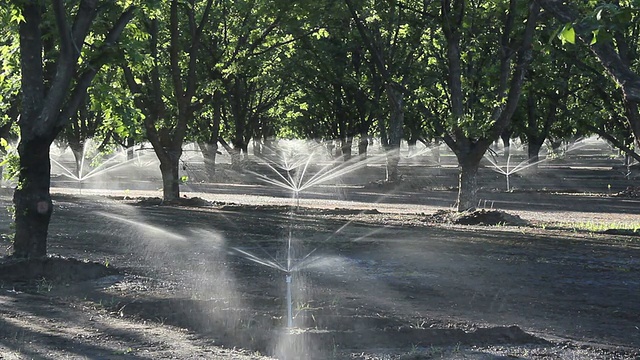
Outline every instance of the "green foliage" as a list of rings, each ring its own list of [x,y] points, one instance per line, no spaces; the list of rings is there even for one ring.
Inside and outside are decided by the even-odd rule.
[[[8,141],[4,138],[0,138],[0,152],[2,155],[2,159],[0,162],[0,168],[2,168],[2,178],[7,181],[11,181],[16,179],[20,168],[19,157],[14,147],[10,145]]]
[[[575,31],[572,25],[567,24],[558,34],[558,38],[561,39],[563,44],[567,43],[574,44],[575,44]]]
[[[363,37],[358,31],[344,2],[286,1],[259,2],[222,0],[214,2],[209,20],[204,24],[200,54],[196,62],[197,90],[191,101],[194,117],[188,127],[187,141],[216,141],[217,129],[234,146],[273,136],[333,139],[369,134],[384,136],[391,109],[384,96],[384,82],[375,67],[375,60]],[[402,85],[405,97],[405,137],[431,139],[441,135],[434,125],[434,120],[440,120],[448,130],[459,130],[459,134],[475,139],[485,136],[494,125],[494,113],[505,106],[506,97],[500,90],[501,33],[510,2],[505,0],[486,2],[468,2],[459,25],[464,113],[460,116],[452,114],[446,41],[441,19],[441,3],[410,0],[391,2],[355,0],[354,4],[393,81]],[[158,86],[162,115],[154,126],[172,133],[179,113],[173,77],[188,78],[191,33],[187,30],[191,20],[197,22],[203,15],[205,2],[181,1],[179,8],[180,39],[172,45],[169,38],[169,1],[151,1],[119,0],[105,4],[107,16],[97,18],[94,29],[85,41],[80,62],[80,71],[96,56],[108,58],[113,65],[98,75],[89,91],[84,111],[62,135],[66,138],[93,138],[119,144],[144,141],[146,131],[143,124],[150,108],[148,94],[132,94],[126,82],[123,67],[128,65],[137,84],[144,90]],[[549,18],[538,28],[542,40],[554,39],[551,43],[536,42],[533,70],[528,75],[527,89],[536,95],[536,112],[540,118],[567,81],[573,94],[562,101],[561,120],[551,126],[551,136],[558,138],[585,131],[585,123],[607,126],[608,131],[623,133],[619,126],[606,125],[610,114],[624,114],[617,98],[599,99],[590,88],[591,75],[562,65],[571,58],[584,59],[586,54],[568,49],[583,36],[593,44],[613,40],[617,31],[637,35],[638,1],[603,2],[587,1],[573,5],[583,16],[575,23],[561,24]],[[23,19],[17,8],[9,6],[0,10],[0,18],[9,30],[0,34],[0,125],[16,120],[11,111],[19,105],[20,73],[17,26]],[[94,52],[104,41],[105,32],[121,8],[138,5],[137,17],[126,27],[121,47],[105,53]],[[518,14],[509,42],[515,48],[523,28],[528,1],[517,1],[515,10]],[[522,105],[514,118],[517,133],[525,131],[526,109]],[[180,48],[177,75],[169,64],[169,50],[173,45]],[[56,29],[48,13],[45,20],[45,36]],[[152,38],[150,28],[153,21],[158,23],[158,37]],[[418,103],[425,105],[433,116],[426,116],[417,109]],[[155,40],[159,55],[154,58],[150,46]],[[154,85],[150,73],[158,71],[159,83]],[[45,61],[51,63],[57,54],[52,51]],[[616,92],[608,84],[605,91]]]
[[[576,23],[565,24],[557,30],[557,38],[561,40],[563,45],[567,43],[574,44],[577,36],[582,36],[588,40],[589,45],[612,42],[616,33],[624,33],[635,27],[640,16],[640,3],[635,1],[603,2],[589,1],[584,4],[578,6],[582,12],[582,16]],[[576,33],[579,30],[581,34]]]

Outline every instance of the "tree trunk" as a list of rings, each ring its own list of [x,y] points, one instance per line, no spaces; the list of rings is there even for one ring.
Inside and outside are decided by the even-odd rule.
[[[70,142],[70,148],[73,154],[75,163],[75,171],[76,177],[81,178],[83,174],[84,160],[83,162],[84,154],[84,145],[81,143],[75,143],[75,144]]]
[[[351,158],[352,157],[352,153],[353,137],[350,137],[350,136],[345,139],[341,140],[341,149],[343,160],[344,162],[348,162]]]
[[[179,160],[180,156],[169,156],[165,157],[160,157],[160,167],[163,185],[163,201],[169,202],[174,201],[180,197],[180,191],[179,184],[180,186],[179,171]]]
[[[411,139],[407,140],[408,148],[408,153],[409,157],[410,157],[416,153],[416,151],[417,139],[413,138],[409,138]]]
[[[203,155],[204,161],[205,172],[207,176],[207,180],[211,181],[215,178],[216,166],[216,156],[218,151],[218,147],[217,142],[211,143],[199,142],[198,144]]]
[[[134,147],[135,143],[133,138],[130,137],[126,139],[126,157],[127,161],[130,161],[134,159]]]
[[[263,152],[262,149],[263,145],[262,142],[258,139],[253,139],[253,152],[254,156],[259,157],[261,157]]]
[[[431,151],[431,152],[433,156],[434,160],[439,166],[440,168],[441,162],[440,142],[440,140],[436,139],[434,142],[435,145],[433,147]]]
[[[530,169],[534,171],[538,169],[539,155],[540,150],[544,142],[544,139],[541,140],[537,139],[529,139],[528,146],[528,160],[530,164]]]
[[[360,158],[360,160],[365,160],[367,156],[367,153],[369,142],[367,134],[365,133],[366,134],[361,134],[359,139],[358,146],[358,155]]]
[[[18,147],[20,158],[19,185],[15,191],[13,200],[15,207],[15,235],[13,245],[13,256],[20,258],[38,258],[46,256],[48,226],[51,218],[53,206],[50,195],[50,164],[49,147],[52,140],[35,137],[30,139],[22,139]]]
[[[507,160],[510,156],[510,144],[511,132],[509,131],[503,131],[502,135],[501,133],[501,138],[503,143],[504,151],[504,156]]]
[[[479,161],[474,161],[470,159],[459,159],[459,167],[460,171],[459,176],[459,187],[457,203],[457,211],[459,212],[471,210],[475,210],[478,201],[477,196],[477,181]]]
[[[46,256],[46,250],[48,227],[53,209],[50,193],[50,145],[78,108],[97,72],[104,63],[105,56],[89,56],[88,69],[81,72],[77,71],[76,66],[85,38],[89,32],[96,15],[96,2],[83,2],[72,19],[73,29],[69,29],[65,1],[51,1],[54,15],[59,32],[47,34],[61,39],[55,64],[56,72],[54,78],[47,82],[48,87],[45,91],[43,54],[48,50],[43,48],[42,34],[40,30],[42,23],[42,12],[46,9],[41,2],[17,2],[24,18],[19,26],[21,69],[22,110],[19,122],[21,134],[21,139],[18,149],[20,159],[19,184],[14,194],[16,232],[13,245],[13,256],[21,258],[37,258]],[[133,8],[129,8],[120,17],[108,34],[100,50],[112,47],[133,15]]]
[[[387,177],[385,181],[392,182],[400,180],[398,165],[400,160],[400,146],[403,135],[404,116],[403,99],[403,94],[396,84],[387,84],[385,87],[387,96],[391,109],[391,113],[389,127],[389,142],[386,151],[386,168]]]
[[[231,168],[235,170],[242,170],[243,164],[243,155],[241,149],[237,148],[234,147],[230,153],[231,163]]]
[[[389,147],[386,153],[386,182],[394,182],[400,179],[399,171],[400,151],[400,147]]]

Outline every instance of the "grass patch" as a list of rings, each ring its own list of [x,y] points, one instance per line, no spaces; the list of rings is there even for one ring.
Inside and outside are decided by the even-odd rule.
[[[580,222],[565,222],[553,224],[548,224],[544,223],[539,226],[544,230],[547,229],[555,229],[566,230],[576,232],[601,233],[608,233],[616,235],[640,235],[640,223],[619,222],[613,221],[610,222],[606,221],[584,221]]]

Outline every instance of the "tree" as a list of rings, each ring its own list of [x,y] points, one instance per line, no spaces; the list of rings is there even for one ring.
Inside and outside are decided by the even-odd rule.
[[[179,160],[182,154],[182,148],[187,132],[188,126],[193,122],[195,110],[198,104],[197,91],[206,80],[201,78],[203,68],[198,65],[204,29],[211,25],[209,19],[214,0],[207,0],[204,4],[193,0],[183,2],[172,0],[167,8],[161,8],[156,12],[149,12],[140,18],[140,26],[146,34],[138,34],[137,46],[131,46],[127,54],[128,63],[122,65],[126,81],[130,90],[135,95],[135,104],[144,115],[144,127],[147,138],[151,144],[159,160],[163,184],[163,201],[173,201],[180,198]],[[144,66],[134,67],[130,66],[139,55],[140,50],[147,56]],[[160,15],[165,12],[169,14],[168,19]],[[168,50],[168,57],[164,55],[163,48]]]
[[[22,109],[19,124],[21,139],[18,148],[20,159],[19,182],[14,195],[16,232],[13,244],[13,256],[20,258],[34,258],[46,256],[48,226],[53,209],[50,193],[50,166],[49,147],[58,134],[77,110],[98,70],[110,59],[121,33],[134,14],[135,7],[130,7],[125,10],[111,4],[106,12],[100,11],[97,0],[81,0],[75,7],[62,0],[54,0],[43,6],[40,2],[22,1],[13,2],[14,8],[20,12],[19,34],[21,63],[21,73]],[[105,14],[99,21],[113,24],[102,34],[94,49],[80,61],[81,50],[85,48],[85,42],[100,12]],[[52,78],[45,80],[49,60],[52,67]],[[57,49],[45,45],[45,41],[56,40]],[[55,32],[52,26],[46,26],[48,21],[55,24]],[[40,32],[43,28],[51,31]],[[68,22],[72,17],[73,25]]]
[[[517,107],[528,67],[532,56],[532,45],[540,7],[535,3],[515,0],[487,3],[473,3],[462,0],[441,0],[440,13],[441,37],[442,45],[438,46],[445,54],[438,57],[446,59],[447,77],[445,84],[449,115],[446,122],[436,118],[427,105],[420,106],[425,117],[434,119],[434,126],[445,142],[456,155],[460,169],[457,210],[463,211],[475,208],[477,200],[477,175],[480,162],[488,148],[507,128]],[[518,26],[523,13],[527,14],[524,26]]]

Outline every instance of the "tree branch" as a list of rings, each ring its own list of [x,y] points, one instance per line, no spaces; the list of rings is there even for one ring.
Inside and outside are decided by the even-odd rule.
[[[57,119],[56,124],[56,133],[60,131],[66,124],[71,117],[76,111],[86,96],[87,90],[99,70],[105,65],[109,58],[106,54],[115,47],[118,40],[124,29],[134,15],[135,7],[130,7],[120,16],[107,35],[103,43],[98,50],[97,54],[89,64],[83,73],[79,76],[70,98],[65,105]]]
[[[618,85],[622,88],[624,97],[631,101],[640,102],[640,76],[627,66],[619,54],[613,47],[610,42],[598,41],[591,46],[591,32],[584,25],[579,22],[581,15],[567,5],[561,0],[536,0],[543,8],[563,23],[573,24],[578,39],[590,48],[591,52],[596,56],[605,69]]]

